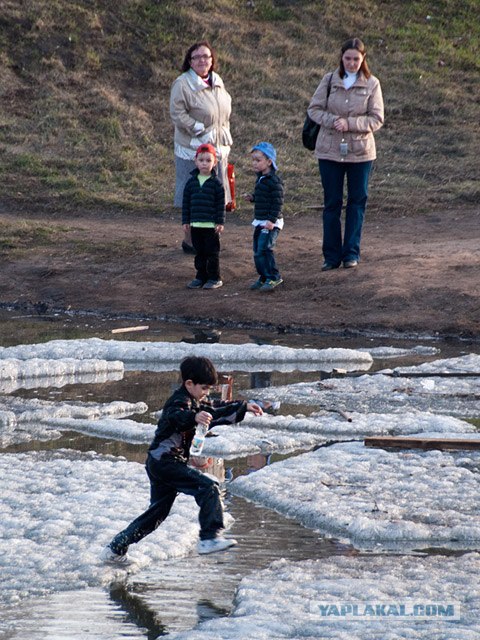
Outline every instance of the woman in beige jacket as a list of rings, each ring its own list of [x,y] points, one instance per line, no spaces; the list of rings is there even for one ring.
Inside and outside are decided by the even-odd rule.
[[[227,173],[228,158],[232,141],[230,131],[231,97],[225,88],[222,79],[215,71],[216,65],[215,52],[206,40],[192,45],[186,53],[182,68],[183,73],[175,80],[172,86],[170,100],[170,116],[175,127],[174,140],[174,147],[176,175],[174,206],[182,208],[183,189],[192,172],[195,168],[194,159],[197,148],[202,144],[209,143],[215,147],[218,162],[217,169],[219,178],[225,188],[225,202],[230,202],[230,192]],[[193,251],[191,240],[186,233],[182,247],[186,252]]]
[[[366,50],[362,41],[357,38],[351,38],[342,45],[339,68],[324,77],[313,96],[308,109],[309,116],[321,126],[316,144],[315,155],[318,160],[324,195],[323,228],[323,247],[324,261],[322,272],[338,268],[342,263],[345,268],[357,267],[360,257],[360,241],[368,193],[369,176],[376,156],[374,133],[383,125],[384,117],[383,99],[379,81],[371,73],[366,62]],[[347,180],[347,197],[344,236],[342,240],[341,216],[345,175]]]

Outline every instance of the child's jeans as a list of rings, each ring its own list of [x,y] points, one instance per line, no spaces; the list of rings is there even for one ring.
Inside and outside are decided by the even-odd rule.
[[[223,510],[218,483],[195,469],[169,455],[164,455],[159,462],[149,455],[146,464],[146,469],[150,482],[150,507],[142,514],[129,524],[127,528],[116,535],[109,545],[113,552],[124,556],[130,544],[138,542],[157,528],[169,514],[178,492],[193,496],[199,507],[200,536],[201,540],[214,538],[224,527]]]
[[[256,226],[254,231],[253,242],[253,249],[255,266],[259,275],[262,280],[272,280],[276,281],[280,279],[280,275],[275,261],[274,250],[280,229],[276,227],[270,231],[266,227]]]

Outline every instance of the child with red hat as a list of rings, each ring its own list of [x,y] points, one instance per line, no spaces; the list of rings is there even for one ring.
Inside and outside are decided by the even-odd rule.
[[[207,143],[199,146],[196,152],[195,161],[196,168],[192,172],[191,177],[186,183],[183,194],[182,221],[184,231],[191,231],[193,246],[196,252],[194,263],[196,271],[196,277],[186,286],[191,289],[215,289],[222,286],[219,261],[220,247],[220,235],[223,231],[225,220],[225,192],[222,184],[217,177],[215,170],[217,163],[216,151],[212,144]]]

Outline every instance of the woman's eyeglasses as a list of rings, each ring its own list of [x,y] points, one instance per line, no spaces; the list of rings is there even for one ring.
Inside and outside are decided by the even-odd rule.
[[[197,61],[198,60],[202,60],[207,61],[213,58],[212,57],[211,55],[193,55],[192,57],[191,55],[191,60]]]

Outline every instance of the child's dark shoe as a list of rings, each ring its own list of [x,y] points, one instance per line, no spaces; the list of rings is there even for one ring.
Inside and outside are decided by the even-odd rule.
[[[252,290],[257,290],[261,288],[265,283],[265,281],[260,278],[250,285],[249,289]]]
[[[204,286],[204,282],[202,280],[198,279],[195,279],[193,280],[187,284],[187,288],[192,289],[198,289],[203,287]]]

